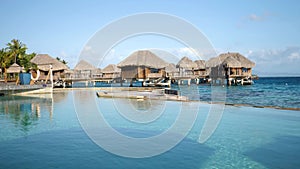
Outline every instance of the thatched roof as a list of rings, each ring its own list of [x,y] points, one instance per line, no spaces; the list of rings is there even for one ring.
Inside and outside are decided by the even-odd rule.
[[[50,67],[49,65],[52,65],[52,70],[54,71],[65,70],[69,69],[67,65],[66,65],[54,58],[53,58],[47,54],[38,54],[29,62],[31,62],[37,65],[39,70],[45,71],[49,71]]]
[[[192,70],[196,68],[197,68],[197,64],[187,57],[186,56],[184,57],[178,62],[176,66],[180,68],[184,68],[186,70]]]
[[[74,68],[74,70],[93,70],[98,69],[93,65],[84,60],[80,60],[76,65]]]
[[[222,63],[222,65],[226,65],[224,66],[235,68],[242,67],[240,62],[231,56],[227,57]]]
[[[69,74],[73,74],[74,72],[74,70],[69,69],[64,71],[66,72],[64,73]]]
[[[103,69],[102,68],[102,73],[120,73],[121,71],[120,67],[119,69],[115,64],[110,64],[107,66]]]
[[[20,73],[20,70],[21,72],[23,68],[16,63],[12,64],[7,70],[7,73]]]
[[[141,50],[133,53],[126,58],[117,65],[118,67],[135,66],[142,66],[159,69],[164,68],[169,64],[150,51],[146,50]]]
[[[212,58],[207,61],[206,63],[206,67],[214,67],[218,65],[223,64],[231,65],[235,67],[238,66],[240,67],[251,68],[255,66],[255,63],[249,60],[249,59],[242,55],[238,53],[228,53],[230,52],[221,54],[217,57]],[[227,58],[230,57],[232,58]],[[238,63],[239,61],[239,65]]]
[[[179,72],[175,65],[176,64],[171,63],[169,64],[168,65],[165,69],[166,72],[169,73],[175,72]]]
[[[196,60],[195,63],[197,64],[197,68],[195,69],[205,69],[206,68],[205,64],[205,60]]]

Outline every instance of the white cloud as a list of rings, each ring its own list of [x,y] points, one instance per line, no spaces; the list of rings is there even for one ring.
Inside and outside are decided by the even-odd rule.
[[[289,60],[296,60],[300,59],[300,53],[298,52],[295,52],[291,53],[288,57]]]
[[[251,14],[248,16],[248,20],[253,21],[264,21],[268,19],[269,19],[270,13],[266,12],[260,15],[256,14]]]
[[[263,14],[257,14],[253,13],[245,16],[241,18],[241,19],[237,24],[237,28],[245,28],[247,27],[245,26],[251,22],[263,22],[269,20],[273,14],[272,14],[268,12],[264,12]]]
[[[253,51],[252,53],[248,54],[248,58],[256,63],[256,65],[254,69],[254,73],[256,73],[259,75],[264,76],[273,75],[271,76],[292,75],[300,75],[300,47],[290,47],[285,49],[271,50],[267,50]]]

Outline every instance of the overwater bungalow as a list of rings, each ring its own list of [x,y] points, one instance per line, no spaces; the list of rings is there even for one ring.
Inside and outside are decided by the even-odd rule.
[[[192,78],[194,75],[194,70],[197,69],[197,64],[187,57],[186,56],[184,57],[178,62],[176,66],[179,70],[179,73],[181,77],[188,77]]]
[[[38,68],[37,72],[40,72],[36,74],[38,75],[37,80],[46,80],[50,69],[50,67],[52,67],[53,75],[53,80],[58,80],[65,77],[65,71],[69,69],[67,65],[66,65],[54,58],[53,58],[47,54],[38,54],[29,62],[36,64]]]
[[[179,70],[174,63],[172,63],[168,64],[168,65],[165,69],[167,77],[174,78],[174,77],[178,77],[179,75]]]
[[[116,66],[118,65],[113,64],[109,64],[109,65],[102,69],[102,78],[109,79],[114,80],[112,79],[120,78],[121,76],[121,69]]]
[[[76,65],[73,70],[67,77],[69,79],[73,79],[75,80],[84,79],[82,80],[86,79],[97,78],[102,77],[101,69],[98,68],[84,60],[80,60]]]
[[[227,52],[229,53],[225,53],[221,54],[217,57],[212,58],[208,60],[206,66],[208,67],[210,78],[212,78],[214,84],[218,79],[220,80],[225,80],[225,81],[228,85],[237,84],[252,84],[251,75],[252,77],[252,69],[255,65],[255,63],[251,61],[247,58],[239,53],[233,53]],[[223,82],[220,83],[224,83],[224,81]]]
[[[133,53],[126,58],[117,65],[121,70],[121,76],[122,80],[131,80],[129,81],[136,80],[140,81],[153,80],[158,79],[166,77],[165,67],[169,64],[149,50],[141,50]]]
[[[206,60],[196,60],[195,62],[197,66],[198,67],[194,68],[194,75],[198,78],[206,78],[208,75],[206,70],[205,61]]]

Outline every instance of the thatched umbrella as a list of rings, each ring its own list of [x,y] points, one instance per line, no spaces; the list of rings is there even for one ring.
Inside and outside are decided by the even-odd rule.
[[[102,73],[120,73],[121,71],[120,67],[119,69],[115,64],[110,64],[107,66],[103,69],[102,68]]]
[[[54,71],[65,70],[69,69],[67,65],[64,64],[56,59],[53,58],[47,54],[39,54],[29,61],[37,65],[39,70],[45,71],[49,71],[50,70],[50,66],[48,65],[52,65],[52,70]]]
[[[184,57],[177,63],[176,67],[181,68],[187,70],[195,70],[193,69],[197,68],[197,64],[187,57],[186,56]]]
[[[13,64],[7,69],[7,73],[20,73],[21,72],[23,68],[16,63]]]
[[[137,51],[128,56],[127,58],[120,62],[117,66],[121,68],[121,67],[132,66],[144,66],[146,67],[159,69],[164,68],[169,64],[149,50],[139,50],[141,51]]]

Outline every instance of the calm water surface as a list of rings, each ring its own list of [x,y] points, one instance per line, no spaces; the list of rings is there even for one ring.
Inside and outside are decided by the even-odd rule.
[[[180,86],[174,85],[173,88],[180,89],[183,95],[187,95],[190,99],[194,100],[211,101],[211,94],[212,90],[221,90],[226,91],[226,102],[233,104],[244,104],[256,106],[270,106],[274,107],[295,108],[300,108],[300,77],[263,77],[258,80],[254,80],[254,85],[242,86],[235,86],[213,87],[209,85],[196,85],[188,87],[186,85]],[[221,87],[223,89],[217,89]]]
[[[174,84],[171,86],[173,89],[180,90],[182,95],[188,96],[192,100],[199,100],[207,102],[211,102],[211,92],[214,90],[220,90],[226,92],[226,102],[232,104],[245,104],[255,106],[269,106],[273,107],[294,108],[300,108],[300,77],[262,77],[258,80],[254,80],[254,85],[242,86],[228,86],[212,87],[211,85],[205,84],[198,85],[192,84],[191,86],[183,85],[177,86],[179,85]],[[114,84],[100,83],[96,83],[96,87],[120,87],[120,84],[116,83]],[[75,83],[73,87],[85,87],[85,83]],[[141,86],[141,83],[136,83],[135,86]],[[129,84],[124,84],[124,86],[129,86]],[[93,83],[88,86],[92,87]]]
[[[106,151],[93,143],[80,127],[73,104],[73,94],[79,94],[87,101],[94,99],[94,92],[82,91],[68,91],[55,93],[52,98],[16,97],[18,96],[1,97],[0,108],[0,168],[6,169],[31,168],[29,169],[42,168],[130,168],[253,168],[299,168],[300,146],[300,111],[293,111],[261,108],[225,106],[223,117],[216,131],[208,141],[201,145],[197,140],[204,122],[210,108],[209,104],[192,103],[188,104],[200,104],[197,120],[192,129],[184,140],[170,151],[154,157],[138,159],[120,157]],[[137,102],[133,100],[128,103],[121,99],[104,99],[96,98],[96,102],[110,125],[123,134],[133,137],[147,137],[156,135],[167,129],[176,119],[181,102],[156,102]],[[165,112],[153,122],[146,124],[137,124],[124,118],[116,108],[116,104],[123,109],[127,106],[145,113],[158,112],[166,106]],[[183,111],[189,112],[189,108]]]

